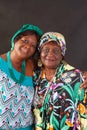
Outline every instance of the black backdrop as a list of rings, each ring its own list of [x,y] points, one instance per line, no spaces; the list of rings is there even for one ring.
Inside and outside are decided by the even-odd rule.
[[[4,53],[10,49],[10,44],[11,46],[10,40],[13,35],[23,24],[28,23],[32,24],[37,25],[42,28],[44,32],[51,31],[56,31],[62,33],[65,37],[67,44],[67,50],[66,55],[65,57],[68,62],[77,68],[79,68],[82,70],[87,70],[87,25],[87,0],[0,0],[0,54],[3,53]]]

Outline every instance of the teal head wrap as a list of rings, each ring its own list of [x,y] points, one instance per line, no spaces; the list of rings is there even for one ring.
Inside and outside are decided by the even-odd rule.
[[[12,46],[12,50],[14,47],[14,40],[17,36],[18,35],[23,32],[28,31],[26,30],[36,31],[39,36],[42,36],[43,32],[38,26],[33,25],[29,24],[26,24],[22,26],[13,36],[11,40]]]

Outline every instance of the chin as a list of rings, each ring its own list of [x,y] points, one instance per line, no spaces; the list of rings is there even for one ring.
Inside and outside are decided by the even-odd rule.
[[[53,65],[49,66],[51,65],[47,66],[46,64],[46,68],[51,69],[56,69],[58,67],[56,66],[51,66]]]

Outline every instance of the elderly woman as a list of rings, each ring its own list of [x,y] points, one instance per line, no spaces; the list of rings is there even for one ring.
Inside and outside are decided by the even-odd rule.
[[[39,48],[40,52],[40,56],[42,64],[40,71],[37,71],[35,77],[36,85],[36,89],[34,101],[34,106],[35,122],[36,124],[35,129],[38,130],[83,130],[87,129],[87,108],[86,104],[87,104],[86,94],[83,88],[80,87],[83,81],[82,75],[81,71],[71,66],[64,61],[64,57],[66,49],[66,43],[63,35],[59,33],[55,32],[49,32],[44,34],[41,38]]]
[[[34,67],[32,59],[37,47],[37,45],[42,34],[42,30],[38,27],[34,25],[26,24],[25,24],[14,34],[11,40],[12,46],[11,50],[0,56],[0,130],[32,130],[33,126],[33,114],[31,109],[34,93],[33,81],[32,79],[33,71]]]

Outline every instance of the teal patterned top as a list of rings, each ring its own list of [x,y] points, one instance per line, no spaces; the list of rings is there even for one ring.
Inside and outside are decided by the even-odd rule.
[[[34,93],[33,83],[32,78],[31,76],[26,76],[21,84],[15,82],[11,77],[9,73],[9,71],[7,61],[4,61],[0,56],[0,130],[32,130],[33,120],[33,115],[31,109]],[[12,70],[17,78],[19,79],[20,75],[20,72],[16,71],[13,67]]]
[[[85,89],[80,89],[80,85],[82,82],[82,76],[80,70],[76,69],[69,65],[64,63],[61,63],[57,69],[57,71],[51,83],[46,78],[43,69],[39,71],[37,71],[34,77],[36,87],[36,91],[34,101],[34,106],[35,122],[37,130],[87,130],[87,95],[84,90]],[[39,77],[38,79],[38,75],[40,75]]]

